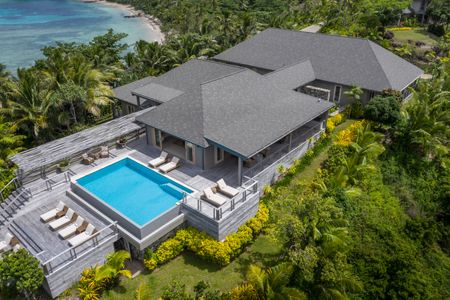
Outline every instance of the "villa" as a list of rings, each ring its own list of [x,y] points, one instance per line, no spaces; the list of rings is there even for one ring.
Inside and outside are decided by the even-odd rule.
[[[209,60],[194,59],[158,77],[149,77],[114,89],[115,97],[120,101],[123,116],[97,126],[22,152],[10,158],[17,166],[17,177],[9,183],[17,188],[1,205],[0,236],[13,235],[21,245],[41,261],[46,276],[45,287],[53,298],[75,283],[84,268],[103,262],[106,254],[118,249],[127,249],[135,259],[141,257],[146,248],[155,246],[183,226],[192,226],[204,231],[220,241],[257,213],[261,189],[277,180],[279,165],[288,167],[314,145],[324,131],[329,111],[336,104],[344,106],[352,101],[343,93],[356,85],[364,89],[363,102],[367,103],[371,98],[387,89],[400,90],[406,99],[409,89],[422,74],[421,70],[379,46],[367,40],[275,29],[269,29]]]

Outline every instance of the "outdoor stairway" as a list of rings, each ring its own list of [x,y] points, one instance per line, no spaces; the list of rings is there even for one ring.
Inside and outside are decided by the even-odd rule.
[[[20,240],[20,241],[24,247],[25,247],[33,253],[31,254],[37,255],[42,254],[43,250],[16,222],[12,221],[9,226],[8,228],[11,233]]]
[[[17,211],[27,203],[30,198],[31,200],[31,195],[29,191],[23,187],[19,187],[18,189],[12,192],[12,194],[7,197],[0,205],[0,226],[4,226],[8,224],[8,223],[14,216]]]

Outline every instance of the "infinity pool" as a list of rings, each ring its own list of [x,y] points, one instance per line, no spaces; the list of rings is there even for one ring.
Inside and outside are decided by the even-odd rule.
[[[193,191],[186,187],[128,157],[127,157],[81,178],[75,181],[81,186],[95,196],[135,223],[141,226],[145,224],[172,207],[183,198],[184,193],[192,193]]]

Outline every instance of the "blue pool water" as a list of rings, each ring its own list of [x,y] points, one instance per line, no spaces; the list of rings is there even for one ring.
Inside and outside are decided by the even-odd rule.
[[[9,70],[15,71],[17,67],[24,67],[32,65],[35,59],[42,58],[41,49],[46,46],[54,45],[56,41],[67,42],[86,43],[96,36],[105,33],[110,28],[117,32],[124,32],[129,36],[123,41],[130,45],[141,39],[151,41],[158,39],[158,34],[151,30],[142,18],[123,18],[130,13],[121,8],[99,3],[85,3],[74,0],[0,0],[0,62],[6,65]]]
[[[77,183],[94,195],[99,198],[138,225],[143,225],[175,205],[175,203],[183,198],[183,192],[190,193],[193,191],[175,182],[169,178],[142,165],[129,158],[125,158],[104,168],[90,174],[77,180]]]

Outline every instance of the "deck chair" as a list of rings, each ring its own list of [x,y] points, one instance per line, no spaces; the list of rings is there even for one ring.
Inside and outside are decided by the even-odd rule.
[[[100,149],[100,157],[103,158],[108,158],[109,156],[109,148],[106,146],[101,146]]]
[[[23,248],[20,244],[17,244],[12,248],[13,252],[16,252]]]
[[[92,157],[90,157],[87,153],[83,153],[85,154],[82,154],[82,163],[87,164],[91,164],[96,160]]]
[[[219,191],[223,194],[231,198],[232,198],[239,194],[239,190],[236,189],[226,184],[224,180],[222,179],[221,179],[217,181],[217,186]]]
[[[165,163],[166,163],[168,157],[168,153],[164,151],[162,151],[159,157],[156,158],[149,161],[148,163],[151,167],[156,168]]]
[[[203,195],[204,200],[205,200],[217,207],[219,207],[226,203],[227,199],[224,197],[215,193],[212,191],[211,187],[209,187],[205,189],[204,188]]]
[[[81,233],[73,237],[68,241],[70,246],[74,247],[80,245],[85,242],[92,238],[96,231],[95,227],[91,224],[89,224],[84,232]]]
[[[52,209],[49,211],[41,215],[40,214],[40,219],[45,223],[46,223],[51,220],[58,217],[58,214],[64,211],[65,210],[67,210],[67,207],[64,202],[60,201],[59,202],[56,207],[57,208]]]
[[[58,233],[61,238],[66,239],[70,236],[75,234],[79,228],[83,225],[85,219],[80,216],[78,216],[74,223],[73,223],[66,227],[60,230]]]
[[[49,225],[52,230],[56,230],[71,223],[73,219],[76,215],[74,211],[70,208],[69,207],[65,215],[49,223]]]
[[[180,162],[180,159],[177,157],[173,157],[170,162],[166,163],[159,167],[159,170],[164,173],[167,173],[175,169],[179,166]]]
[[[13,235],[8,232],[6,232],[4,240],[0,242],[0,252],[3,252],[8,251],[12,249],[11,242],[14,237]]]

